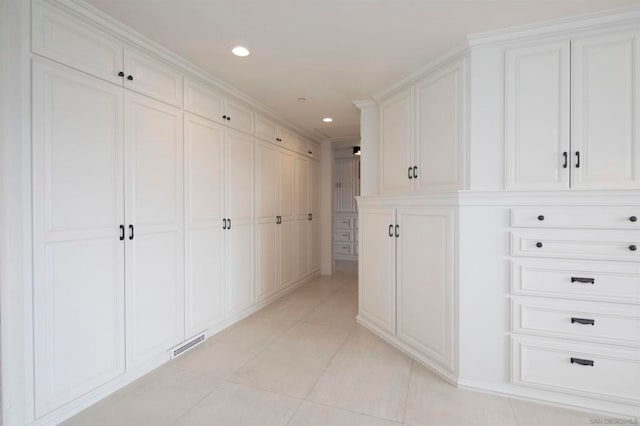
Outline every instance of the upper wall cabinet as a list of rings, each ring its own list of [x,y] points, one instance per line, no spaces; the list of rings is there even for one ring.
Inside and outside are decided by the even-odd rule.
[[[80,19],[68,15],[40,1],[34,1],[33,6],[32,47],[33,52],[52,59],[111,82],[122,85],[124,68],[123,63],[123,44],[117,40],[89,25]]]
[[[409,89],[396,94],[382,102],[380,107],[381,139],[380,167],[381,173],[381,193],[407,193],[463,189],[464,185],[464,177],[465,95],[465,60],[463,59],[431,73]]]
[[[640,188],[640,147],[638,141],[638,133],[640,125],[640,47],[637,33],[622,33],[572,40],[572,144],[574,169],[572,176],[572,186],[578,188]]]
[[[254,116],[253,112],[249,107],[234,101],[207,84],[198,82],[189,78],[185,78],[184,85],[184,109],[209,119],[226,125],[240,131],[251,134],[254,134]]]
[[[172,105],[182,107],[183,101],[183,77],[180,72],[158,60],[148,55],[131,48],[125,47],[124,55],[125,75],[124,83],[125,87],[140,93],[157,99]]]
[[[263,116],[257,115],[255,119],[255,136],[266,141],[282,146],[289,149],[295,149],[295,142],[294,133],[286,128]]]
[[[508,50],[506,54],[506,130],[507,180],[509,188],[522,189],[534,187],[549,189],[567,188],[569,180],[569,172],[564,160],[569,150],[569,113],[570,45],[568,41],[560,42]]]
[[[637,33],[619,33],[511,49],[506,51],[506,102],[505,107],[506,187],[510,189],[559,189],[576,188],[595,189],[640,187],[640,154],[637,143],[639,82],[637,67],[639,63]]]

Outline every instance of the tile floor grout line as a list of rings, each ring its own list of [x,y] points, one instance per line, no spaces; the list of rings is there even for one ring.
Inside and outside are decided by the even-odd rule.
[[[203,401],[215,392],[221,388],[221,387],[224,383],[219,381],[213,389],[201,398],[192,406],[179,416],[175,421],[170,424],[174,425],[183,418]]]
[[[348,408],[335,406],[325,403],[305,399],[304,402],[307,402],[311,404],[314,404],[329,408],[345,411],[355,414],[376,419],[401,425],[404,423],[400,422],[387,418],[381,417],[374,415],[365,413]]]
[[[516,425],[519,426],[520,426],[520,421],[516,412],[516,411],[513,406],[511,398],[507,398],[508,400],[509,406],[516,421]]]
[[[404,407],[401,422],[403,425],[405,422],[406,414],[408,402],[408,398],[411,385],[411,382],[415,365],[416,361],[412,359],[407,386],[404,402]]]

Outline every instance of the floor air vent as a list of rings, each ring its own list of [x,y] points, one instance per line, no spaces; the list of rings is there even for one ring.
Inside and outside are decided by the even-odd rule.
[[[170,357],[174,358],[178,356],[205,340],[205,335],[203,334],[196,337],[179,347],[173,350],[172,351],[172,356]]]

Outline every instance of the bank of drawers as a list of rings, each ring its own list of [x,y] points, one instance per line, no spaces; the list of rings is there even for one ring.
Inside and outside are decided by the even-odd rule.
[[[513,384],[631,404],[640,403],[640,285],[640,221],[640,207],[577,207],[513,208],[511,212],[511,329],[512,355],[511,378]]]
[[[358,253],[357,240],[357,214],[341,214],[334,217],[333,243],[334,245],[334,258],[355,259]]]

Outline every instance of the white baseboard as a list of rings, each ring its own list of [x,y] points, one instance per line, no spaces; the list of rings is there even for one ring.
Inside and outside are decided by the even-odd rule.
[[[169,348],[166,353],[161,354],[134,371],[130,371],[90,392],[34,421],[33,426],[50,426],[57,425],[101,400],[171,360]],[[299,287],[320,276],[320,272],[316,271],[292,285],[240,312],[232,315],[211,329],[203,330],[207,339],[243,319],[273,303]],[[188,336],[187,341],[194,336]]]

